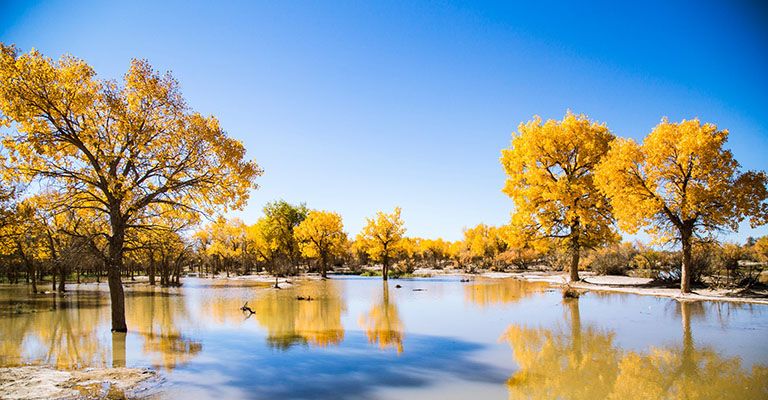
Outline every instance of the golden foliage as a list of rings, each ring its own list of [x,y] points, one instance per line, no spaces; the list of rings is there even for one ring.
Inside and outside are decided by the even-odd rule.
[[[610,197],[621,229],[634,234],[645,225],[646,231],[662,242],[680,236],[680,230],[686,228],[706,232],[725,227],[737,231],[739,222],[747,217],[754,226],[765,222],[768,212],[768,204],[763,203],[767,196],[765,173],[750,171],[742,174],[738,172],[739,163],[734,160],[730,151],[723,148],[728,136],[728,130],[718,131],[714,124],[701,123],[698,119],[671,123],[666,118],[644,139],[642,146],[629,139],[619,139],[598,168],[596,178],[602,191]]]
[[[617,234],[612,228],[613,219],[608,199],[597,190],[594,180],[594,170],[608,150],[614,138],[606,125],[591,121],[584,115],[575,115],[569,111],[562,121],[549,120],[543,123],[541,118],[537,117],[525,124],[521,123],[513,137],[510,148],[502,150],[501,162],[508,177],[503,191],[513,199],[516,208],[511,217],[512,234],[523,236],[524,241],[545,238],[557,238],[567,240],[568,247],[576,253],[580,248],[617,240]]]
[[[322,347],[340,344],[344,338],[344,328],[341,321],[342,312],[346,310],[346,306],[339,293],[337,283],[328,280],[324,280],[320,282],[308,283],[294,289],[271,291],[262,294],[253,304],[254,315],[262,326],[266,328],[268,333],[267,343],[281,349],[286,349],[295,344],[303,344],[308,343],[313,346]],[[309,301],[297,300],[296,296],[313,299]]]
[[[243,160],[245,150],[240,142],[227,137],[216,118],[203,116],[189,109],[181,96],[178,83],[169,75],[160,76],[144,60],[133,60],[122,86],[113,81],[95,80],[95,71],[83,61],[68,55],[56,62],[34,50],[27,54],[19,54],[15,47],[2,45],[0,52],[0,110],[7,122],[14,121],[18,134],[5,133],[2,141],[9,153],[7,161],[14,167],[5,169],[6,177],[20,180],[42,179],[67,192],[71,206],[99,209],[106,213],[119,213],[126,223],[150,214],[168,214],[172,216],[202,209],[210,212],[219,205],[242,206],[248,197],[248,190],[256,187],[254,179],[263,173],[255,163]]]
[[[325,278],[327,263],[332,257],[341,256],[346,252],[347,236],[343,229],[343,223],[340,215],[334,212],[320,211],[310,211],[305,219],[295,228],[294,233],[299,243],[302,254],[306,257],[319,258],[321,262],[321,274]]]
[[[465,302],[474,304],[482,308],[494,305],[501,305],[510,303],[514,303],[538,293],[543,293],[547,286],[546,284],[540,282],[538,283],[528,282],[516,279],[505,279],[503,280],[490,280],[464,285],[464,294]]]
[[[377,212],[375,219],[366,218],[367,224],[358,236],[357,240],[371,258],[372,260],[383,263],[383,277],[386,281],[388,269],[390,259],[400,250],[402,240],[406,229],[403,226],[403,222],[400,218],[401,211],[400,207],[396,207],[393,214],[386,214],[382,212]]]
[[[767,178],[764,172],[738,173],[739,165],[730,152],[723,148],[728,136],[728,130],[718,131],[714,124],[701,123],[698,119],[671,123],[665,117],[644,140],[642,145],[627,139],[619,139],[597,168],[596,179],[602,192],[610,197],[620,228],[633,234],[643,227],[660,243],[675,239],[681,240],[683,254],[681,288],[683,292],[690,292],[691,268],[691,240],[695,236],[727,228],[735,231],[742,220],[748,217],[753,227],[765,223],[768,218],[768,204],[764,203],[768,197]]]

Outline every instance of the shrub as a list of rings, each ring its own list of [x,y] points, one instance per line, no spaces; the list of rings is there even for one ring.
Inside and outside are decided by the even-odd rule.
[[[626,275],[628,270],[632,268],[636,268],[635,259],[638,253],[638,251],[632,243],[623,243],[608,246],[591,251],[585,258],[584,262],[596,273],[602,275]]]

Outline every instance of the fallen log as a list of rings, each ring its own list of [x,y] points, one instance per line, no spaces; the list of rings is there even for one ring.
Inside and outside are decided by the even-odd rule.
[[[246,301],[241,308],[241,310],[244,312],[249,312],[249,316],[255,313],[250,307],[249,308]]]

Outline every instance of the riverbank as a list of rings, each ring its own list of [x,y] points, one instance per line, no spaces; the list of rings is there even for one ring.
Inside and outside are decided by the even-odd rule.
[[[681,301],[722,301],[768,305],[768,293],[765,289],[748,291],[743,291],[727,289],[693,288],[692,293],[682,294],[678,286],[670,286],[656,283],[650,278],[604,275],[595,275],[590,272],[580,272],[581,282],[569,282],[568,274],[563,272],[537,271],[523,272],[486,272],[476,275],[489,278],[507,278],[518,279],[535,282],[547,282],[554,286],[565,288],[567,286],[580,291],[599,291],[674,298]],[[428,271],[419,271],[424,275]],[[466,275],[470,277],[475,275]]]
[[[81,370],[59,370],[48,367],[43,367],[23,366],[25,367],[0,368],[0,398],[17,400],[58,398],[111,399],[139,398],[151,388],[150,382],[158,376],[154,371],[146,369],[128,368],[89,368]]]

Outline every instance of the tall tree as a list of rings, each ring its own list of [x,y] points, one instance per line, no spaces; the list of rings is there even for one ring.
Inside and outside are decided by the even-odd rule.
[[[694,237],[726,229],[737,230],[740,222],[749,217],[752,227],[765,223],[768,218],[768,205],[765,201],[768,196],[765,173],[751,171],[739,173],[739,165],[729,150],[723,148],[728,136],[728,130],[718,131],[716,125],[703,123],[696,119],[672,124],[665,117],[644,140],[642,146],[630,139],[619,139],[599,166],[596,176],[602,192],[609,196],[621,229],[633,233],[646,226],[646,232],[663,242],[673,239],[679,240],[682,246],[683,258],[681,277],[681,292],[690,292],[692,242]]]
[[[327,278],[327,265],[330,258],[343,255],[346,251],[347,235],[343,230],[343,223],[340,215],[334,212],[320,211],[310,211],[307,217],[295,230],[296,237],[299,240],[302,253],[306,257],[315,257],[319,259],[321,268],[321,274],[323,278]]]
[[[578,266],[581,249],[616,240],[618,234],[612,229],[613,219],[610,205],[606,197],[597,190],[594,181],[594,169],[608,150],[614,138],[606,125],[591,121],[584,115],[575,115],[569,111],[562,121],[549,120],[544,123],[537,117],[525,124],[521,123],[511,142],[511,147],[502,151],[501,162],[508,177],[503,191],[513,199],[516,208],[511,217],[512,231],[531,239],[559,239],[571,253],[570,276],[571,281],[578,281]]]
[[[23,55],[14,47],[2,44],[0,50],[0,117],[10,128],[12,122],[17,131],[3,132],[3,142],[9,153],[8,161],[14,166],[5,171],[14,178],[26,181],[38,180],[56,189],[70,200],[70,207],[95,210],[109,219],[109,227],[101,232],[108,241],[108,277],[111,299],[113,331],[126,331],[124,297],[120,276],[126,232],[150,216],[211,213],[220,208],[238,208],[244,205],[250,189],[257,187],[254,179],[263,173],[256,164],[244,159],[245,150],[241,143],[228,137],[214,116],[206,117],[189,109],[182,98],[177,81],[169,74],[162,76],[152,70],[147,61],[133,60],[122,84],[96,79],[94,70],[82,60],[69,56],[57,61],[45,57],[35,50]]]
[[[382,212],[377,212],[376,219],[366,218],[367,224],[358,236],[358,240],[361,241],[366,251],[373,260],[382,263],[382,272],[383,280],[388,280],[388,273],[389,263],[393,255],[397,254],[406,229],[403,226],[403,222],[400,218],[401,211],[400,207],[396,207],[393,214],[386,214]]]

